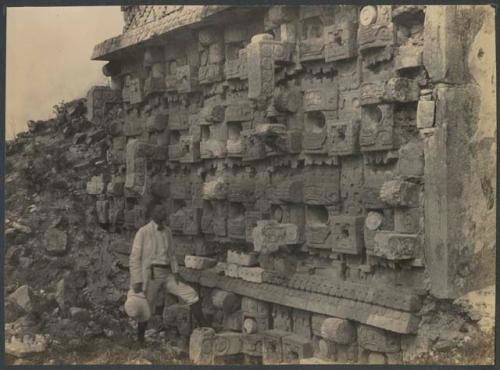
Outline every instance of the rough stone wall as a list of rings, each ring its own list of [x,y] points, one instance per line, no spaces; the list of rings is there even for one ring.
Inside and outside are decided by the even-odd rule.
[[[234,330],[240,334],[197,331],[191,336],[191,358],[198,363],[212,363],[219,357],[242,353],[263,358],[265,364],[315,356],[340,361],[396,363],[413,350],[411,345],[400,345],[419,337],[423,305],[428,293],[438,298],[456,298],[464,292],[493,283],[494,261],[495,128],[493,11],[487,7],[382,6],[284,7],[257,8],[240,23],[222,18],[214,25],[174,31],[155,41],[143,38],[125,54],[116,54],[122,39],[102,43],[93,55],[110,61],[103,70],[111,78],[113,91],[91,90],[86,101],[107,103],[114,115],[107,114],[105,121],[111,144],[108,157],[109,169],[88,181],[87,192],[95,195],[98,220],[106,229],[129,237],[147,221],[148,205],[160,202],[167,207],[184,279],[198,285],[206,312],[212,316],[214,329]],[[125,38],[132,32],[141,33],[171,7],[135,6],[125,9]],[[182,317],[183,311],[174,306],[165,316]],[[188,334],[186,319],[178,321],[179,332]],[[199,351],[204,345],[212,349],[204,354]]]

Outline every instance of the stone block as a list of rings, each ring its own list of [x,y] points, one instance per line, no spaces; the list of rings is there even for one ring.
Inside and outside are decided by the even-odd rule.
[[[381,104],[377,105],[365,106],[362,109],[362,119],[359,139],[362,152],[391,150],[397,144],[394,131],[394,118],[393,105],[389,104]]]
[[[134,109],[127,113],[124,119],[124,125],[123,127],[124,135],[128,137],[133,137],[141,135],[144,131],[145,127],[145,121],[140,119],[139,114],[137,109]]]
[[[390,353],[399,352],[401,348],[400,339],[399,335],[385,330],[361,324],[357,329],[357,336],[359,345],[365,349],[376,352],[383,352]]]
[[[190,181],[187,177],[181,176],[172,176],[170,184],[170,195],[172,199],[177,200],[187,200],[191,199],[191,190],[192,190]]]
[[[380,195],[380,187],[374,187],[365,185],[363,186],[362,195],[363,206],[369,210],[379,210],[387,207],[387,205],[381,200]]]
[[[212,291],[211,297],[212,303],[216,308],[223,310],[224,314],[229,314],[235,312],[241,308],[241,297],[231,292],[224,291],[222,290],[216,289]]]
[[[243,343],[242,338],[243,334],[239,333],[231,332],[223,332],[215,334],[214,345],[214,353],[215,357],[219,357],[237,354],[242,352],[243,348]]]
[[[242,330],[245,334],[260,333],[270,329],[270,316],[260,316],[250,317],[247,313],[243,312],[243,323]]]
[[[225,180],[221,178],[217,178],[217,179],[203,183],[203,199],[208,200],[224,200],[227,198],[228,190],[228,184]]]
[[[422,47],[414,45],[403,45],[398,48],[397,54],[395,58],[395,70],[404,70],[421,67],[423,63],[423,57],[422,59],[423,54]]]
[[[286,285],[288,280],[288,276],[281,272],[275,271],[267,271],[265,270],[262,276],[263,282],[270,284],[277,285]]]
[[[325,41],[323,37],[318,38],[312,37],[299,41],[299,53],[300,61],[303,62],[319,60],[324,59],[324,51]],[[308,27],[303,25],[302,27]]]
[[[248,267],[240,266],[238,269],[238,277],[243,280],[256,283],[262,283],[263,281],[263,275],[264,269],[263,269],[259,267]]]
[[[197,90],[198,86],[198,68],[194,66],[188,64],[183,66],[177,66],[176,71],[176,88],[179,93],[191,93]]]
[[[344,319],[336,318],[327,318],[322,322],[321,327],[321,337],[327,340],[332,341],[336,343],[343,344],[348,344],[353,343],[356,339],[356,329],[352,322]]]
[[[377,230],[381,229],[382,225],[386,226],[387,221],[384,216],[381,212],[370,211],[365,219],[364,236],[364,244],[366,249],[370,254],[373,250],[375,245],[375,236]]]
[[[318,336],[314,336],[312,340],[313,344],[314,353],[315,357],[325,360],[336,360],[337,348],[337,343],[322,338]]]
[[[122,100],[131,104],[137,104],[141,103],[144,99],[144,80],[137,77],[133,77],[129,75],[125,76],[124,84],[122,92]]]
[[[263,357],[263,364],[278,364],[282,363],[284,359],[283,344],[283,340],[288,336],[292,335],[292,333],[274,329],[263,332],[263,349],[262,353]]]
[[[252,178],[246,177],[235,177],[230,179],[228,189],[228,195],[227,197],[230,202],[246,203],[255,201],[255,182]]]
[[[360,102],[362,106],[374,104],[398,102],[402,103],[418,101],[420,90],[417,80],[400,77],[393,77],[386,81],[372,82],[365,82],[361,85],[360,96]]]
[[[326,40],[324,52],[326,63],[342,60],[349,59],[357,56],[357,28],[358,26],[356,20],[351,19],[347,19],[339,23],[325,27],[324,31],[326,36]]]
[[[284,5],[274,5],[269,7],[265,16],[264,21],[264,26],[267,31],[273,28],[277,27],[282,24],[292,21],[296,16],[296,10],[292,7]]]
[[[200,142],[196,138],[191,135],[182,135],[179,140],[176,156],[179,162],[184,163],[194,163],[199,161],[201,157],[201,146]],[[169,149],[169,160],[170,158],[170,147]]]
[[[169,121],[167,129],[172,130],[189,130],[189,115],[188,111],[184,108],[174,106],[169,109]]]
[[[239,276],[239,270],[240,266],[236,264],[228,263],[227,263],[224,270],[225,276],[231,277],[234,278],[238,278]]]
[[[359,153],[359,139],[360,123],[357,119],[350,122],[344,121],[334,121],[328,123],[328,139],[329,155],[334,156],[340,156],[353,155]]]
[[[335,84],[322,84],[318,87],[305,88],[303,99],[303,107],[305,112],[320,111],[334,111],[338,109],[338,86]],[[314,82],[312,84],[314,87]]]
[[[240,331],[242,327],[242,310],[238,310],[233,312],[229,313],[224,312],[223,321],[223,327],[225,330]]]
[[[407,78],[399,77],[395,77],[388,80],[386,84],[385,90],[385,101],[390,102],[398,102],[402,103],[411,102],[417,101],[419,98],[420,88],[417,80]]]
[[[200,113],[200,125],[208,125],[216,123],[220,123],[224,121],[225,117],[225,108],[223,105],[219,104],[215,101],[206,101],[205,105],[202,109]]]
[[[282,88],[276,88],[274,92],[273,99],[272,103],[276,111],[275,111],[278,117],[280,113],[296,113],[301,102],[302,98],[302,94],[298,89],[286,88],[280,87]]]
[[[257,332],[258,328],[257,322],[255,318],[247,317],[245,317],[243,321],[242,328],[243,333],[248,334],[253,334]]]
[[[189,346],[189,357],[192,362],[197,365],[204,364],[214,364],[214,344],[216,337],[216,333],[212,328],[202,327],[194,330],[190,337]]]
[[[248,62],[247,68],[248,74],[248,99],[260,99],[272,96],[274,88],[274,77],[273,40],[272,36],[268,34],[257,34],[252,37],[250,44],[246,46]]]
[[[362,52],[368,50],[382,48],[391,45],[395,42],[395,30],[392,21],[390,5],[370,5],[362,7],[359,16],[359,25],[357,37],[359,50]]]
[[[201,230],[201,209],[192,207],[185,207],[184,210],[184,218],[183,233],[186,235],[198,235]]]
[[[249,211],[245,212],[245,240],[250,243],[253,243],[253,229],[257,226],[257,222],[263,218],[263,216],[261,212],[257,211]]]
[[[243,346],[242,351],[245,354],[250,356],[261,357],[263,352],[263,338],[262,334],[243,334],[242,337]]]
[[[331,227],[329,221],[329,215],[327,209],[322,206],[313,206],[307,205],[306,211],[305,239],[308,247],[313,248],[326,249],[330,250],[333,246],[332,242]]]
[[[430,128],[434,126],[435,114],[435,102],[428,100],[419,100],[417,108],[416,122],[417,128],[421,129],[425,129]]]
[[[303,192],[304,196],[304,203],[311,205],[332,205],[337,204],[340,200],[340,174],[338,168],[322,166],[315,166],[304,170],[304,188]]]
[[[185,264],[186,268],[188,268],[200,270],[207,269],[215,266],[217,262],[215,259],[207,257],[194,256],[190,255],[186,255],[185,258]]]
[[[243,211],[243,214],[237,213],[230,214],[227,220],[227,234],[230,238],[238,240],[246,240],[246,224],[245,215]],[[230,212],[232,207],[230,205]]]
[[[419,203],[420,190],[420,186],[416,184],[405,181],[398,180],[385,181],[380,190],[380,199],[387,204],[392,207],[418,207]]]
[[[253,229],[254,250],[257,252],[266,253],[270,253],[278,250],[280,246],[299,244],[299,234],[297,225],[291,224],[281,224],[274,220],[263,220],[257,222],[257,226]]]
[[[225,122],[243,122],[252,120],[253,116],[253,112],[250,104],[244,103],[237,103],[233,104],[228,104],[225,111]]]
[[[305,338],[310,338],[312,334],[311,321],[311,312],[295,309],[294,308],[292,312],[293,324],[293,332],[299,336]]]
[[[456,5],[447,7],[431,6],[426,7],[425,14],[423,56],[423,63],[430,78],[433,83],[441,82],[451,84],[460,84],[466,82],[466,59],[463,58],[464,52],[464,43],[459,41],[459,35],[463,33],[462,28],[463,21],[460,21],[459,7]]]
[[[311,330],[313,335],[318,337],[321,336],[321,327],[323,323],[328,317],[329,316],[313,313],[311,317]],[[317,290],[321,293],[323,292],[319,289]],[[324,284],[328,286],[330,285],[328,284]],[[329,289],[328,287],[328,293],[329,291],[330,287]]]
[[[224,69],[224,73],[225,77],[227,80],[234,79],[239,79],[240,77],[240,72],[241,60],[238,58],[234,59],[227,59],[225,62]]]
[[[141,195],[145,194],[147,178],[147,159],[151,155],[153,146],[135,139],[128,141],[126,151],[126,169],[125,188],[130,191]]]
[[[328,152],[327,141],[327,129],[324,123],[324,119],[311,118],[312,116],[321,115],[323,114],[320,112],[311,112],[306,114],[306,122],[314,122],[314,123],[307,124],[306,129],[303,133],[302,142],[302,146],[304,153],[311,154],[325,154]],[[318,128],[314,127],[318,124],[316,122],[321,122]]]
[[[386,259],[395,261],[402,260],[406,260],[415,258],[420,244],[418,236],[414,234],[400,234],[387,231],[377,231],[374,238],[374,245],[373,254]]]
[[[273,328],[281,331],[290,332],[292,331],[292,309],[288,307],[275,304],[272,306]]]
[[[95,123],[99,123],[103,120],[109,105],[120,103],[119,94],[118,94],[110,88],[106,86],[93,86],[88,92],[86,98],[86,118],[87,120]]]
[[[223,237],[227,235],[227,226],[228,210],[228,206],[226,202],[214,202],[214,209],[213,228],[214,234],[217,236]]]
[[[297,361],[297,360],[306,358],[313,357],[313,350],[312,341],[308,338],[304,338],[295,334],[291,334],[282,338],[283,348],[283,361],[288,363]]]
[[[186,207],[183,207],[169,215],[169,225],[173,233],[181,233],[183,232],[186,219]]]
[[[223,80],[224,64],[215,63],[217,64],[211,64],[200,66],[198,70],[198,80],[200,85],[204,85],[219,82]]]
[[[275,197],[279,200],[285,202],[297,203],[301,203],[303,199],[303,193],[304,181],[301,179],[286,178],[286,179],[282,181],[276,186],[275,191]]]
[[[232,250],[228,250],[227,253],[227,263],[238,264],[236,265],[246,266],[253,267],[251,266],[255,266],[259,263],[258,262],[257,254],[253,253],[242,253]]]
[[[210,139],[204,140],[203,138],[200,144],[200,153],[202,159],[220,158],[224,158],[227,154],[227,141],[218,140],[216,139]]]
[[[254,129],[245,129],[241,131],[241,137],[242,145],[244,150],[243,155],[243,161],[255,161],[260,160],[265,158],[265,147],[262,141],[257,139]]]
[[[419,233],[420,227],[420,221],[423,216],[422,210],[419,208],[399,208],[394,210],[394,230],[396,233],[415,234]]]
[[[415,141],[411,141],[400,147],[398,154],[399,157],[398,162],[398,172],[400,176],[405,177],[418,177],[423,175],[424,171],[424,157],[423,146],[421,142]]]
[[[332,218],[332,237],[333,251],[339,253],[358,255],[360,254],[363,248],[363,232],[364,216],[336,216]]]
[[[145,123],[145,127],[148,132],[158,132],[162,131],[167,127],[168,123],[168,115],[163,113],[160,113],[156,114],[152,114],[146,118]]]
[[[202,207],[202,214],[200,224],[201,229],[202,233],[210,235],[210,234],[214,234],[213,223],[214,215],[214,211],[213,206],[210,202],[204,201]]]
[[[252,317],[268,317],[271,312],[270,303],[243,296],[241,304],[242,310],[245,315]]]

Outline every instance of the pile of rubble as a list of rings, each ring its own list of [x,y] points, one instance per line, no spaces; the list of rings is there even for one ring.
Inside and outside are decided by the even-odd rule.
[[[113,340],[117,338],[132,338],[133,323],[127,320],[122,308],[128,286],[128,271],[112,253],[112,244],[118,244],[128,253],[129,241],[100,227],[97,221],[95,202],[86,193],[86,182],[96,171],[106,165],[107,135],[100,122],[95,123],[87,118],[85,98],[55,106],[56,117],[47,121],[29,122],[29,131],[22,133],[7,143],[6,172],[5,269],[5,318],[6,352],[11,363],[40,363],[59,358],[70,349],[77,352],[80,347],[99,338]],[[149,337],[155,338],[155,330]]]

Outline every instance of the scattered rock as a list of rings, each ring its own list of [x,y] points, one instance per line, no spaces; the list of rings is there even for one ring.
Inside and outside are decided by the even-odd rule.
[[[36,336],[24,335],[21,340],[14,336],[6,344],[6,353],[16,357],[25,357],[33,354],[45,352],[48,346],[48,340],[46,336],[38,334],[34,335]]]
[[[31,228],[27,226],[26,226],[14,221],[11,225],[14,229],[22,233],[29,234],[33,233],[32,232]]]
[[[481,331],[485,333],[491,333],[494,331],[495,319],[495,286],[493,285],[483,289],[470,292],[463,296],[456,299],[453,303],[457,306],[474,321],[476,321]]]
[[[68,282],[66,278],[62,278],[58,283],[56,289],[55,295],[55,299],[60,308],[64,310],[65,308],[70,306],[71,304],[75,302],[77,297],[77,293],[73,286]]]
[[[22,308],[24,311],[28,312],[32,311],[33,307],[33,293],[30,287],[26,285],[22,285],[24,286],[19,287],[15,292],[8,296],[8,300],[12,301]]]
[[[90,314],[88,310],[83,308],[77,307],[70,307],[69,311],[72,318],[78,321],[83,322],[88,322],[90,319]]]
[[[12,301],[8,299],[5,302],[5,307],[4,305],[5,313],[5,321],[8,323],[13,322],[15,321],[26,313],[19,305]]]
[[[150,365],[154,364],[150,361],[142,358],[137,358],[139,359],[132,359],[124,363],[126,365]]]
[[[54,227],[51,227],[46,231],[45,236],[45,247],[47,251],[52,254],[59,255],[65,253],[67,249],[67,233],[61,230]]]

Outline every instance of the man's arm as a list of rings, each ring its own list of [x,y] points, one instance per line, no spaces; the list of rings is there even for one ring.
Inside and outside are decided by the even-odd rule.
[[[129,260],[130,279],[131,285],[133,289],[136,293],[142,291],[143,276],[142,275],[142,259],[143,237],[143,233],[141,229],[135,235]]]

